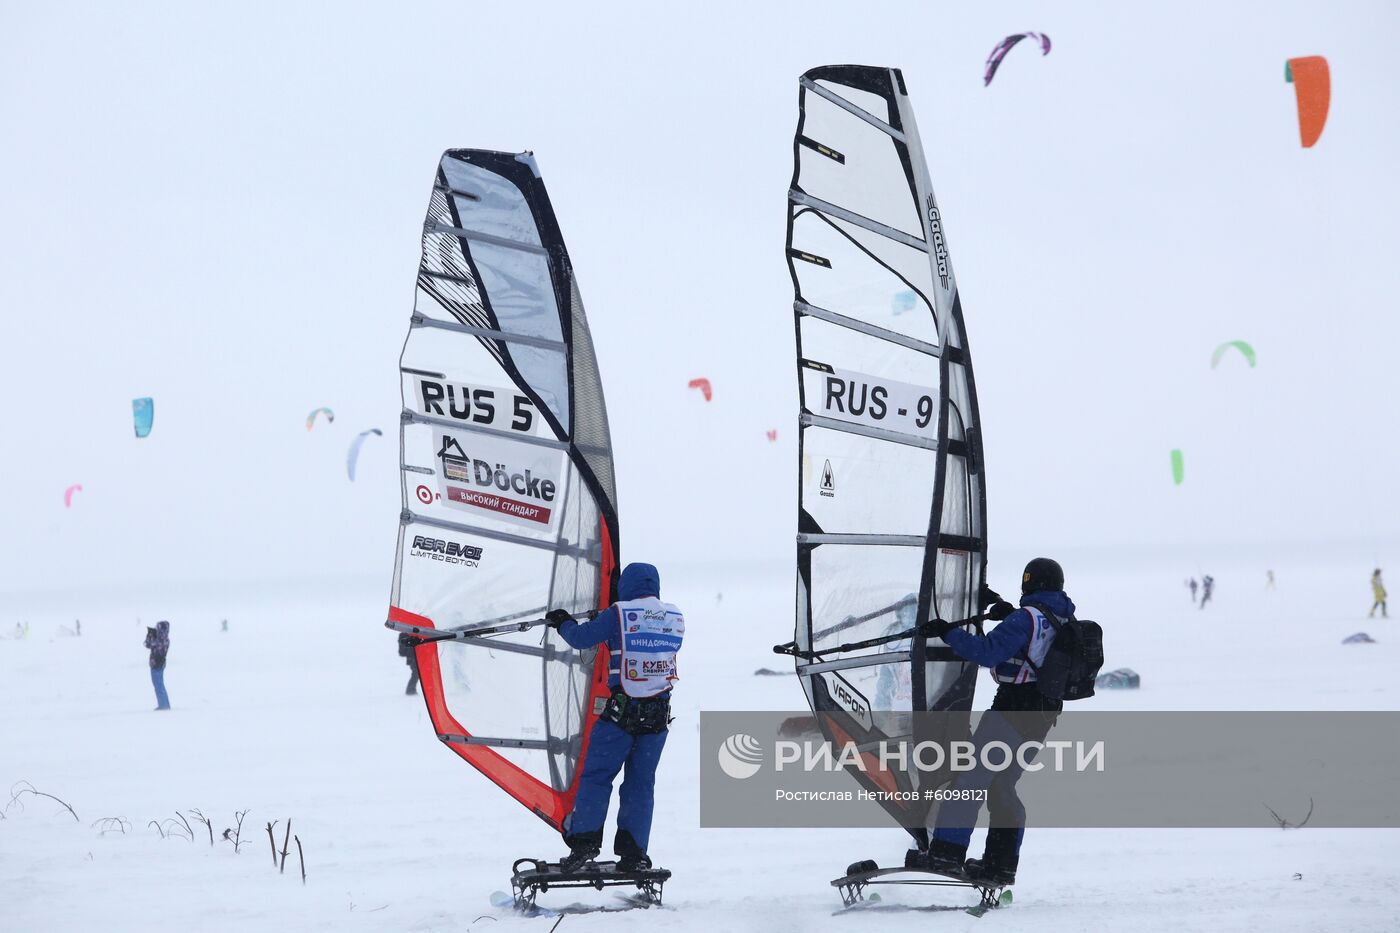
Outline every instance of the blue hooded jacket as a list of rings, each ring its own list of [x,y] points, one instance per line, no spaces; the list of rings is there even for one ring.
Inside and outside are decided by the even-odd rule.
[[[566,621],[559,628],[559,635],[573,648],[582,649],[605,643],[614,656],[620,655],[621,649],[620,618],[615,603],[588,622]],[[660,594],[659,572],[655,566],[646,563],[634,562],[627,565],[621,573],[618,589],[619,601],[626,601],[651,596],[659,598]],[[615,670],[609,677],[610,686],[618,688],[621,679]]]
[[[1027,659],[1026,652],[1031,642],[1034,624],[1032,613],[1022,608],[1010,614],[985,635],[979,635],[960,629],[953,629],[943,635],[943,639],[960,657],[984,667],[995,668],[1016,658]],[[1063,620],[1074,614],[1075,605],[1063,591],[1038,591],[1021,597],[1020,603],[1022,607],[1032,603],[1047,608]],[[1009,664],[1000,672],[1014,677],[1020,665]]]

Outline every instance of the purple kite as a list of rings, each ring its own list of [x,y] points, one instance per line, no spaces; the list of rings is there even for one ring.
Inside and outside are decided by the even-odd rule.
[[[1039,42],[1042,50],[1042,55],[1048,54],[1051,49],[1051,41],[1049,35],[1033,32],[1027,32],[1008,36],[1002,40],[992,51],[987,59],[984,74],[984,86],[989,85],[1001,63],[1007,54],[1017,43],[1026,38],[1033,38]]]

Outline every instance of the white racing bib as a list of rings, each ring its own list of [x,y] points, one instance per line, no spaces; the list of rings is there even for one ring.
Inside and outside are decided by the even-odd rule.
[[[681,646],[684,633],[684,618],[678,608],[652,596],[641,599],[619,602],[616,606],[619,615],[621,652],[620,683],[627,696],[641,698],[655,696],[670,689],[678,678],[676,656]]]
[[[1057,633],[1053,625],[1040,609],[1027,605],[1024,609],[1032,616],[1032,636],[1026,652],[1030,659],[1037,667],[1043,664],[1046,655]],[[999,682],[1014,683],[1025,683],[1036,679],[1035,671],[1020,656],[1011,658],[1009,663],[1017,667],[1014,675],[1005,674],[994,671],[994,679]]]

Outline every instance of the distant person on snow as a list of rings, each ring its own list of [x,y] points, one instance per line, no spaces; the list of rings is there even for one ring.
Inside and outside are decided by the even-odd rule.
[[[1275,590],[1275,577],[1274,573],[1271,569],[1266,571],[1266,588],[1270,590]]]
[[[412,696],[417,695],[417,689],[419,682],[419,672],[416,660],[416,654],[411,636],[406,633],[401,633],[398,638],[398,653],[405,661],[410,671],[410,677],[405,690],[406,695]]]
[[[150,650],[149,661],[152,681],[158,704],[155,709],[158,711],[171,709],[164,682],[164,672],[170,644],[168,621],[159,621],[154,628],[148,627],[144,646]]]
[[[1202,580],[1202,593],[1200,601],[1199,608],[1203,609],[1206,603],[1212,598],[1214,581],[1212,576],[1206,574]]]
[[[619,601],[590,621],[580,623],[560,608],[545,616],[568,644],[578,650],[602,644],[610,654],[609,701],[590,732],[589,751],[580,776],[574,809],[565,822],[564,840],[571,850],[559,863],[564,871],[575,871],[601,852],[603,829],[615,777],[626,766],[620,794],[614,849],[619,873],[643,870],[652,866],[647,853],[653,813],[655,774],[668,734],[671,689],[678,677],[676,659],[684,634],[684,617],[676,606],[660,601],[659,573],[652,564],[630,563],[622,571],[618,589]]]
[[[1015,748],[1026,742],[1043,742],[1063,706],[1062,700],[1045,698],[1037,684],[1037,673],[1056,634],[1047,612],[1063,623],[1073,615],[1076,607],[1064,591],[1064,573],[1057,561],[1038,557],[1027,564],[1023,572],[1019,610],[984,586],[981,603],[988,607],[987,617],[1000,623],[985,635],[975,635],[942,620],[925,623],[922,629],[928,638],[939,637],[961,658],[992,669],[998,688],[989,711],[979,722],[971,741],[979,748],[1000,740]],[[1024,834],[1025,810],[1015,788],[1023,770],[1015,761],[1003,771],[980,769],[962,773],[953,787],[958,790],[985,790],[991,822],[982,859],[964,859],[982,801],[949,801],[940,809],[928,853],[911,850],[905,864],[997,885],[1014,884]],[[1021,714],[1015,726],[998,712]],[[1020,756],[1024,765],[1034,762],[1034,749]]]
[[[1387,607],[1387,593],[1384,587],[1381,568],[1376,568],[1373,573],[1371,579],[1374,601],[1368,616],[1373,618],[1376,608],[1380,609],[1383,618],[1388,618]]]
[[[1189,583],[1193,605],[1197,602],[1197,594],[1198,584],[1195,578],[1191,577]]]

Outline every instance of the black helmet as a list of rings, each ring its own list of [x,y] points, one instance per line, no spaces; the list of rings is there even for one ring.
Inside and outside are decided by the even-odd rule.
[[[1064,574],[1062,568],[1055,560],[1047,558],[1035,558],[1026,565],[1023,573],[1021,590],[1023,595],[1041,591],[1062,591],[1064,587]]]

